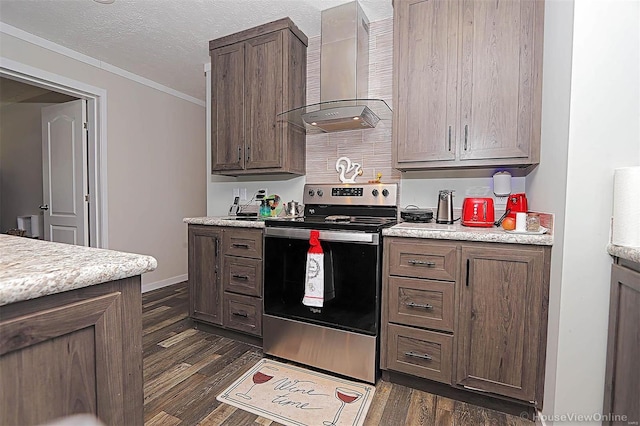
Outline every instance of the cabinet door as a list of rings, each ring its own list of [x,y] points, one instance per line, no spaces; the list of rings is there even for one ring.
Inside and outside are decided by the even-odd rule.
[[[190,226],[189,230],[188,261],[189,268],[190,312],[191,317],[214,324],[222,325],[222,287],[220,283],[219,264],[219,258],[221,231],[216,228],[205,226]]]
[[[534,100],[534,92],[537,88],[536,66],[540,61],[535,59],[538,52],[534,51],[535,37],[541,37],[542,18],[535,19],[537,14],[541,14],[542,1],[533,0],[485,1],[463,0],[461,18],[461,73],[460,90],[461,99],[459,128],[461,143],[459,155],[461,160],[490,159],[529,157],[531,141],[533,137],[533,108],[540,108]],[[537,32],[534,26],[539,27]]]
[[[282,127],[277,121],[277,115],[284,110],[283,99],[283,33],[279,31],[251,39],[245,43],[246,54],[245,83],[245,165],[247,169],[256,169],[281,167],[283,155],[282,148]]]
[[[618,424],[637,424],[640,419],[640,340],[639,336],[640,312],[640,272],[618,265],[612,266],[607,356],[603,413],[614,413],[619,416],[627,416],[624,422],[603,421],[603,425]]]
[[[245,67],[244,58],[244,43],[239,43],[219,48],[210,51],[212,68],[211,75],[211,121],[212,171],[233,170],[239,170],[244,168],[244,71]]]
[[[512,248],[462,247],[463,278],[460,283],[460,301],[457,338],[457,383],[462,386],[506,396],[529,402],[535,401],[536,384],[539,348],[547,342],[541,342],[541,325],[545,323],[543,316],[544,255],[543,249],[518,249]]]
[[[454,160],[456,152],[457,64],[457,41],[458,1],[423,0],[395,1],[394,19],[394,57],[395,65],[394,124],[393,128],[396,151],[396,164],[440,160]]]

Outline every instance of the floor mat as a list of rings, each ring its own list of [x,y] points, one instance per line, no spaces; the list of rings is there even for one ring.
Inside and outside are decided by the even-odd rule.
[[[343,425],[358,426],[362,425],[376,388],[372,385],[347,380],[267,359],[262,359],[218,396],[217,400],[285,425],[295,426],[312,425]]]

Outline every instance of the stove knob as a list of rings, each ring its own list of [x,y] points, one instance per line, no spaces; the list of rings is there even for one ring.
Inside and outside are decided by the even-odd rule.
[[[389,195],[389,191],[387,189],[383,189],[382,194],[385,198],[386,197]]]
[[[317,195],[321,197],[323,196],[323,191],[320,189],[317,190]]]
[[[378,196],[379,192],[377,189],[373,189],[372,191],[372,195],[374,196]]]
[[[313,197],[315,193],[313,189],[310,189],[308,192],[309,196]]]

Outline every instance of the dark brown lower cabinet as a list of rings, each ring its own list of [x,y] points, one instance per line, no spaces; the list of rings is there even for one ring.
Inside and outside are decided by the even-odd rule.
[[[603,425],[624,425],[637,424],[640,420],[640,264],[617,259],[617,264],[612,265],[610,306],[604,400],[603,414],[608,421],[603,421]]]
[[[191,225],[188,229],[188,260],[189,282],[189,295],[190,316],[195,319],[205,321],[209,323],[221,325],[223,321],[222,310],[222,286],[220,280],[220,251],[222,232],[219,228],[208,226],[195,226]]]
[[[457,364],[457,383],[468,388],[497,394],[536,404],[542,397],[537,395],[536,380],[540,365],[540,346],[545,347],[546,333],[546,316],[544,298],[544,253],[542,248],[492,247],[471,247],[462,245],[463,280],[460,284],[460,298]]]
[[[258,338],[262,337],[262,276],[263,270],[262,261],[263,233],[261,229],[199,225],[192,225],[188,227],[189,241],[189,254],[190,316],[197,321],[223,329],[241,332]]]
[[[382,320],[382,336],[381,369],[448,385],[456,392],[481,394],[490,399],[498,399],[522,406],[542,408],[546,349],[548,297],[551,247],[543,246],[495,243],[444,241],[393,237],[385,239]],[[423,380],[419,384],[429,388],[429,382]]]
[[[142,309],[140,276],[138,276],[3,306],[0,315],[0,425],[27,425],[40,424],[72,414],[87,413],[95,415],[107,425],[143,424],[142,329]]]

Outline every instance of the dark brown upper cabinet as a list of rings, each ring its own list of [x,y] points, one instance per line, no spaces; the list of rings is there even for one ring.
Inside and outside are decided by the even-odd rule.
[[[543,0],[516,0],[501,2],[462,0],[394,0],[394,44],[393,119],[394,167],[403,171],[466,168],[491,168],[505,166],[522,169],[525,174],[539,162],[540,142],[543,23],[544,5]]]
[[[211,139],[212,173],[227,175],[286,174],[305,175],[305,135],[303,131],[276,117],[278,113],[306,104],[306,56],[307,38],[289,18],[285,18],[209,42],[211,61]]]

